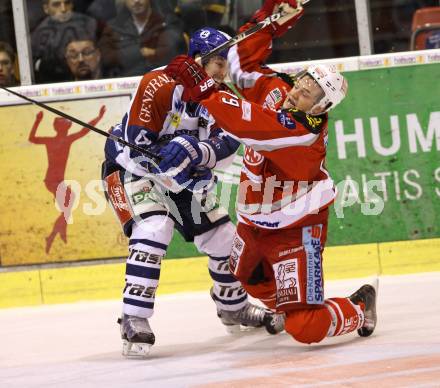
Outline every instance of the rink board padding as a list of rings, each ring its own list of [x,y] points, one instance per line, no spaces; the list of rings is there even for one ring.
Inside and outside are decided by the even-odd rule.
[[[31,130],[35,123],[37,114],[43,110],[37,106],[27,105],[0,106],[1,135],[0,140],[0,150],[1,177],[5,190],[0,191],[0,262],[2,266],[38,263],[62,262],[90,258],[126,256],[126,240],[117,224],[110,208],[106,205],[100,175],[105,137],[89,132],[79,138],[82,127],[74,123],[65,134],[61,133],[63,123],[55,122],[53,113],[44,111],[43,117],[36,130],[35,137],[31,140]],[[97,117],[101,107],[105,106],[106,112],[96,126],[106,131],[121,118],[129,101],[129,95],[125,95],[73,100],[47,101],[48,105],[87,122]],[[65,210],[55,206],[55,195],[60,197]]]
[[[10,272],[0,272],[0,308],[33,305],[72,302],[84,300],[119,299],[123,288],[125,264],[105,264]],[[394,242],[374,244],[361,244],[349,246],[329,247],[324,250],[324,275],[326,280],[374,277],[381,275],[395,275],[422,272],[440,271],[440,239],[427,239],[408,242]],[[208,291],[212,284],[208,272],[206,257],[163,260],[158,295],[195,291]]]
[[[440,158],[440,102],[437,85],[440,78],[440,50],[423,51],[319,61],[333,63],[349,80],[349,91],[346,100],[330,114],[327,165],[341,195],[331,211],[327,246],[340,246],[440,238]],[[127,242],[112,212],[105,201],[99,180],[105,138],[90,132],[77,139],[70,137],[82,130],[75,123],[63,137],[53,114],[45,111],[36,131],[37,140],[30,141],[31,132],[41,108],[26,103],[1,91],[0,97],[0,175],[4,190],[0,190],[0,267],[126,257]],[[100,108],[105,105],[107,111],[96,126],[105,131],[120,121],[129,104],[129,98],[136,89],[140,77],[133,78],[31,86],[16,88],[22,93],[88,122],[97,116]],[[230,186],[232,194],[228,206],[231,217],[235,221],[234,206],[242,159],[238,155],[229,169],[216,172],[220,179],[219,190]],[[200,256],[193,244],[186,243],[176,232],[167,253],[167,259]],[[305,68],[306,62],[273,65],[280,71],[295,71]],[[367,214],[369,208],[376,209],[382,203],[385,207],[376,215]],[[61,202],[72,204],[72,211],[61,212]],[[57,187],[61,188],[57,209],[54,197]]]

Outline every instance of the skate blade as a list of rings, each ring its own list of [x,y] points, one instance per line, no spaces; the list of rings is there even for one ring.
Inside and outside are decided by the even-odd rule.
[[[144,358],[148,357],[150,350],[150,349],[152,345],[151,344],[143,343],[131,343],[125,340],[124,339],[123,344],[122,355],[128,358]]]
[[[232,335],[245,333],[257,330],[261,328],[262,327],[256,327],[240,325],[225,325],[225,329],[228,334],[232,334]]]

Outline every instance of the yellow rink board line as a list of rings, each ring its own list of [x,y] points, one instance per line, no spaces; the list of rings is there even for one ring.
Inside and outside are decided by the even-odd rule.
[[[0,308],[71,302],[86,300],[115,299],[120,298],[124,280],[125,263],[102,264],[23,271],[4,272],[0,273]],[[440,271],[440,238],[420,240],[331,247],[326,248],[324,254],[324,273],[327,280],[361,277],[376,275],[381,267],[382,275],[395,275],[421,272]],[[159,295],[181,292],[208,290],[211,285],[207,267],[207,257],[163,260],[160,283],[158,290]]]

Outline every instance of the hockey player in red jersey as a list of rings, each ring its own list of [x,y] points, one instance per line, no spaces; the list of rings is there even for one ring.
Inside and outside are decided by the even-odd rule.
[[[324,299],[322,255],[326,241],[329,208],[336,196],[334,185],[325,166],[328,112],[343,100],[347,92],[347,84],[343,76],[332,67],[321,65],[310,66],[306,71],[293,75],[281,75],[261,65],[270,53],[272,37],[282,35],[304,12],[295,0],[282,4],[287,14],[281,24],[275,23],[229,50],[230,74],[246,101],[229,93],[207,88],[209,77],[191,58],[177,57],[164,71],[183,85],[189,94],[205,106],[225,131],[246,146],[237,204],[238,224],[230,261],[230,269],[248,292],[279,313],[278,319],[285,319],[285,330],[297,340],[304,343],[320,342],[327,336],[336,336],[357,330],[360,336],[371,336],[376,326],[376,291],[371,285],[365,285],[349,297]],[[253,20],[258,21],[267,16],[281,1],[268,0],[256,14]],[[250,28],[252,22],[242,28]]]
[[[235,229],[227,213],[215,205],[215,191],[209,192],[207,202],[212,206],[205,206],[194,191],[164,192],[154,179],[158,172],[151,160],[147,160],[140,153],[109,138],[106,143],[105,150],[106,159],[103,165],[103,178],[106,183],[106,194],[122,225],[124,232],[129,239],[129,254],[127,260],[122,308],[121,331],[123,342],[123,354],[127,356],[145,356],[156,340],[148,320],[154,312],[156,290],[159,284],[161,263],[176,228],[186,241],[193,242],[198,250],[209,256],[208,265],[213,284],[211,295],[217,309],[217,315],[229,331],[236,331],[240,326],[257,327],[266,326],[268,331],[278,331],[271,321],[273,313],[248,301],[247,293],[228,269],[228,262]],[[223,133],[207,110],[195,101],[189,101],[183,88],[161,70],[156,70],[144,75],[125,115],[122,122],[112,129],[112,134],[140,147],[159,154],[162,159],[162,168],[171,162],[181,170],[169,179],[184,187],[190,176],[181,166],[185,166],[198,171],[191,182],[206,185],[211,182],[212,168],[231,159],[239,147],[239,143]],[[188,54],[194,57],[200,57],[227,41],[230,37],[219,31],[205,26],[192,35]],[[203,63],[205,71],[212,76],[211,85],[221,84],[226,74],[227,50]],[[172,160],[168,158],[169,153],[173,155]]]

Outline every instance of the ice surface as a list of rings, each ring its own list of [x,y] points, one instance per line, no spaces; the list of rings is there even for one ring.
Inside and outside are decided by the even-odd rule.
[[[440,273],[431,273],[380,278],[378,310],[379,321],[375,334],[369,338],[361,338],[355,333],[336,338],[326,339],[320,344],[308,346],[294,342],[286,333],[271,337],[263,329],[236,336],[227,334],[215,314],[215,307],[207,292],[158,297],[151,324],[157,338],[148,360],[128,360],[121,357],[121,342],[116,321],[120,308],[120,301],[93,302],[0,310],[0,325],[2,336],[0,348],[0,387],[81,387],[216,387],[341,387],[440,387]],[[327,282],[326,287],[327,297],[348,295],[362,284],[361,279],[347,281]]]

